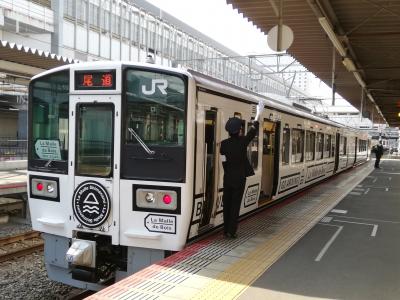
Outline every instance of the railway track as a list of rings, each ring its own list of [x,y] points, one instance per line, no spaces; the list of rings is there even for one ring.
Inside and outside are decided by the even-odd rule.
[[[42,251],[44,248],[44,242],[40,236],[40,232],[34,231],[30,231],[25,233],[8,237],[0,238],[0,263],[6,261],[32,253],[38,251]]]

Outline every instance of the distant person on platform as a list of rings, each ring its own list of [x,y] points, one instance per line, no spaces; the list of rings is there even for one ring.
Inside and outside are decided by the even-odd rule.
[[[375,146],[375,152],[374,150],[376,158],[375,163],[375,168],[380,168],[379,166],[381,157],[382,157],[384,150],[383,151],[382,141],[378,141],[380,142]]]
[[[259,125],[258,118],[260,109],[258,109],[258,114],[245,137],[241,131],[242,127],[242,120],[236,117],[230,118],[227,122],[225,128],[230,137],[221,142],[220,153],[222,155],[222,159],[224,171],[223,186],[223,208],[224,230],[224,236],[228,238],[237,238],[238,218],[246,182],[246,177],[254,175],[254,171],[247,157],[247,148],[250,143],[257,134]]]

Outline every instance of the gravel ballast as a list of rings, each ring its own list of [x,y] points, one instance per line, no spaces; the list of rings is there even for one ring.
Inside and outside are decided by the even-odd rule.
[[[36,299],[68,299],[72,291],[77,291],[77,289],[63,284],[52,281],[48,278],[44,263],[44,258],[42,250],[38,252],[1,263],[0,264],[0,299],[21,299],[25,300]],[[6,224],[0,224],[0,237],[11,236],[32,230],[31,225],[27,224],[8,223]]]

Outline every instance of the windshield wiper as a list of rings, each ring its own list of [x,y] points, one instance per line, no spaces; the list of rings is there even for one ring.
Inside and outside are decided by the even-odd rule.
[[[128,128],[128,130],[131,134],[136,139],[146,152],[150,155],[154,155],[155,153],[155,151],[151,150],[144,142],[140,137],[132,128]]]

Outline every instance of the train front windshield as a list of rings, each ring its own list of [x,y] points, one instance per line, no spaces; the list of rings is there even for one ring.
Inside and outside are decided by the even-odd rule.
[[[185,178],[185,171],[186,117],[187,79],[183,76],[133,69],[126,70],[125,92],[124,131],[122,150],[122,178],[131,179],[164,181],[183,182]]]
[[[67,163],[68,157],[69,95],[69,71],[54,73],[37,79],[32,82],[30,86],[30,97],[29,104],[30,108],[29,125],[30,134],[29,147],[29,168],[32,170],[61,173],[67,173],[68,167]]]

